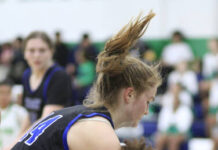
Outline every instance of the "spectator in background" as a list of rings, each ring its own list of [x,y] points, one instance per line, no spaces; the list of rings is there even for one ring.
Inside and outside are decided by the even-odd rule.
[[[14,55],[13,56],[11,68],[8,76],[15,84],[22,84],[22,76],[24,71],[27,67],[27,64],[25,60],[24,59],[23,52],[22,54],[23,48],[22,49],[23,39],[20,37],[18,37],[14,40],[13,45],[13,51]]]
[[[55,48],[54,55],[54,59],[57,63],[63,67],[66,67],[68,59],[68,52],[69,54],[67,46],[62,42],[61,33],[62,32],[56,32],[55,35]]]
[[[171,84],[180,83],[187,92],[188,92],[193,96],[195,96],[198,92],[198,82],[197,77],[194,71],[193,71],[189,69],[188,70],[188,66],[187,62],[184,61],[179,63],[175,66],[176,68],[176,70],[170,73],[168,79],[168,85],[170,86]]]
[[[76,60],[75,56],[77,51],[82,50],[86,51],[87,55],[87,59],[89,59],[91,61],[96,63],[97,59],[96,57],[97,57],[98,52],[97,48],[93,45],[91,41],[88,33],[84,33],[86,34],[83,34],[82,39],[80,43],[74,47],[73,48],[70,54],[69,53],[69,57],[68,64],[66,69],[68,73],[68,74],[73,75],[71,76],[75,75],[75,69],[78,64],[78,62]]]
[[[0,81],[2,81],[6,79],[10,71],[11,65],[12,67],[12,62],[14,55],[13,47],[12,47],[11,43],[5,43],[2,45],[2,49],[0,55]]]
[[[29,120],[29,117],[27,111],[22,107],[16,104],[12,103],[11,99],[12,93],[11,95],[12,88],[12,84],[10,81],[6,80],[0,82],[0,106],[1,112],[2,118],[1,116],[0,135],[0,149],[3,149],[4,146],[5,148],[10,145],[13,140],[15,140],[16,137],[24,131],[25,131],[26,127],[24,123]]]
[[[77,46],[75,47],[75,51],[82,49],[84,49],[86,51],[87,55],[87,59],[89,59],[91,61],[96,62],[97,60],[97,56],[98,52],[97,48],[93,45],[91,41],[88,33],[84,33],[86,34],[83,34],[83,37],[81,43]]]
[[[184,94],[182,88],[181,84],[175,83],[177,84],[170,85],[170,89],[168,93],[166,93],[165,97],[163,100],[163,106],[159,115],[158,124],[158,128],[159,132],[157,136],[156,146],[157,150],[164,150],[165,146],[168,146],[168,150],[179,150],[180,144],[188,138],[189,129],[190,129],[193,119],[192,112],[190,107],[188,103],[190,100],[191,96],[188,95],[188,93]]]
[[[173,107],[173,105],[175,97],[175,93],[178,91],[179,91],[178,96],[179,99],[181,104],[188,106],[190,109],[192,106],[192,97],[190,93],[185,90],[181,84],[182,83],[172,83],[172,84],[168,86],[168,91],[163,95],[161,103],[163,109],[164,108]],[[179,90],[177,89],[180,88]]]
[[[204,77],[202,73],[202,60],[200,59],[195,59],[190,65],[190,69],[195,72],[195,73],[197,77],[198,83],[199,83],[204,80]],[[199,95],[199,92],[198,93]]]
[[[190,47],[187,43],[184,42],[184,38],[183,34],[179,31],[174,31],[173,35],[172,36],[171,43],[164,47],[161,58],[163,62],[162,73],[163,80],[163,83],[160,88],[158,92],[158,93],[162,94],[165,93],[167,85],[167,79],[169,74],[175,67],[177,65],[181,62],[189,62],[194,60],[194,57],[192,51]]]
[[[140,39],[139,39],[130,50],[130,55],[136,58],[139,58],[144,61],[148,63],[151,63],[156,60],[156,55],[152,49],[151,49],[147,43]]]
[[[209,104],[208,102],[209,107],[208,114],[206,120],[208,132],[208,135],[213,138],[216,137],[217,139],[218,129],[217,117],[218,115],[218,72],[214,75],[216,75],[212,81],[211,79],[209,91],[209,95],[208,100],[209,98]]]
[[[216,39],[210,39],[208,42],[208,47],[210,51],[206,54],[203,57],[203,66],[202,70],[204,77],[204,78],[209,79],[209,78],[213,78],[214,73],[217,71],[218,71],[218,40]]]
[[[85,99],[85,97],[87,94],[91,86],[95,79],[95,64],[93,61],[89,60],[89,54],[87,50],[83,49],[76,51],[76,60],[78,64],[77,71],[77,73],[74,79],[73,86],[74,87],[76,91],[75,91],[77,95],[78,104],[82,104],[83,99]]]
[[[14,60],[15,62],[22,61],[24,60],[23,53],[22,54],[23,50],[23,46],[22,48],[23,44],[23,38],[21,37],[17,37],[13,42],[14,56]]]
[[[203,79],[200,83],[200,94],[202,101],[203,105],[202,105],[204,109],[204,114],[205,112],[206,116],[209,111],[209,117],[211,114],[210,101],[211,85],[213,84],[215,77],[216,72],[218,72],[218,43],[217,39],[210,39],[208,42],[208,49],[210,50],[208,53],[203,56],[202,63],[202,69]],[[209,136],[209,132],[208,130],[208,134]],[[205,122],[208,122],[208,118],[207,121]],[[208,126],[210,126],[209,124]]]
[[[185,62],[189,62],[193,60],[194,58],[192,51],[190,47],[187,43],[184,42],[184,38],[183,34],[179,31],[174,31],[174,32],[171,39],[171,43],[164,47],[161,58],[163,63],[162,74],[162,75],[165,80],[163,80],[163,84],[161,85],[160,90],[161,94],[165,92],[166,90],[167,84],[166,79],[167,79],[170,72],[173,71],[173,70],[178,63],[185,61]]]
[[[193,61],[194,57],[192,51],[190,47],[187,43],[184,42],[184,38],[183,34],[179,31],[175,31],[172,36],[172,43],[169,44],[163,49],[162,56],[163,63],[167,66],[174,66],[181,62],[188,62]]]
[[[38,31],[30,33],[24,42],[24,55],[26,60],[30,67],[24,72],[23,79],[24,92],[23,95],[23,104],[28,111],[30,115],[31,123],[35,122],[37,120],[46,116],[52,112],[60,109],[69,104],[72,94],[71,80],[70,79],[62,68],[55,64],[52,59],[54,51],[52,42],[46,33]]]
[[[202,74],[202,60],[200,59],[194,59],[196,60],[192,62],[190,66],[191,72],[193,71],[195,73],[198,85],[198,90],[197,95],[196,93],[193,97],[194,106],[193,104],[194,107],[193,108],[196,119],[203,119],[206,115],[207,105],[205,100],[204,102],[205,97],[207,97],[203,91],[202,93],[201,86],[201,85],[204,80],[204,78]]]

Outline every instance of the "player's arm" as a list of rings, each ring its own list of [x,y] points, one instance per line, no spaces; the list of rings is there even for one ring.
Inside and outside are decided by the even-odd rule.
[[[69,77],[63,72],[57,72],[52,78],[48,87],[47,95],[46,104],[43,109],[42,114],[43,115],[39,118],[43,118],[45,117],[54,111],[60,110],[61,109],[68,104],[69,99],[70,100],[72,93],[70,81]]]
[[[45,105],[42,112],[42,116],[39,118],[41,119],[47,116],[54,111],[59,110],[65,107],[61,105],[51,104],[47,104],[49,105]]]
[[[83,150],[88,150],[86,149],[93,150],[121,150],[120,144],[119,140],[114,131],[112,127],[108,124],[104,122],[96,121],[81,121],[83,122],[78,122],[74,125],[72,126],[67,135],[67,141],[69,148],[69,150],[78,150],[76,149]]]
[[[30,127],[31,123],[29,116],[29,114],[28,114],[22,119],[20,131],[18,135],[18,138],[22,137],[25,132],[26,132],[29,127]]]

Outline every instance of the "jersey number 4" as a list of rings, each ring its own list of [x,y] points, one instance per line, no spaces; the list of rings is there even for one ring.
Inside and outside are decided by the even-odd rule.
[[[48,118],[48,119],[40,123],[36,126],[35,126],[28,131],[21,139],[20,142],[23,141],[30,133],[30,137],[26,140],[25,139],[25,144],[27,144],[29,146],[33,144],[38,138],[39,136],[43,134],[44,131],[56,121],[64,116],[61,115],[58,115],[51,118]]]

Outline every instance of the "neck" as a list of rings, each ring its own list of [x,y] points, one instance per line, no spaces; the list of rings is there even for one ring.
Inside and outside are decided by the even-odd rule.
[[[110,113],[114,124],[114,128],[117,129],[123,127],[131,126],[125,121],[125,117],[127,116],[123,115],[123,113],[122,109],[108,109],[108,110]]]
[[[109,113],[110,111],[111,117],[112,118],[114,125],[115,130],[116,129],[120,128],[120,123],[121,125],[119,118],[119,113],[115,111],[111,110],[113,109],[108,109]]]
[[[53,63],[51,60],[47,65],[40,69],[36,69],[32,68],[32,75],[36,77],[36,78],[40,78],[40,77],[44,76],[45,72],[53,65]]]

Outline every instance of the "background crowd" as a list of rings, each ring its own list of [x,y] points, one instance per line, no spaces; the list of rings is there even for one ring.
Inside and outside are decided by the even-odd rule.
[[[136,128],[128,128],[120,129],[117,133],[120,139],[144,136],[150,139],[151,143],[156,146],[157,150],[163,150],[166,148],[170,150],[187,150],[189,144],[192,139],[199,138],[218,144],[218,40],[214,38],[208,39],[207,44],[208,50],[205,49],[205,54],[200,58],[196,57],[191,47],[186,41],[186,39],[181,31],[174,31],[170,39],[163,47],[160,54],[157,54],[155,48],[142,38],[130,49],[129,54],[142,60],[146,63],[151,64],[156,62],[160,62],[162,71],[163,83],[159,89],[155,101],[151,105],[149,114],[142,119],[140,125]],[[29,111],[23,102],[24,98],[23,93],[25,92],[23,75],[25,71],[29,66],[26,57],[24,49],[24,37],[18,37],[11,41],[0,44],[0,102],[1,114],[0,137],[0,149],[7,146],[23,132],[28,128],[24,123]],[[71,91],[70,90],[71,99],[62,107],[81,104],[96,78],[95,67],[97,59],[96,57],[103,47],[100,47],[93,43],[88,33],[83,34],[79,43],[67,43],[63,41],[61,31],[54,33],[54,51],[52,55],[55,64],[61,67],[70,79]],[[65,89],[64,85],[60,85],[59,89]]]

